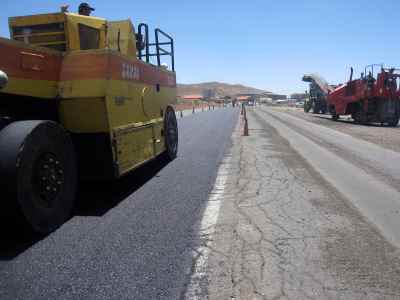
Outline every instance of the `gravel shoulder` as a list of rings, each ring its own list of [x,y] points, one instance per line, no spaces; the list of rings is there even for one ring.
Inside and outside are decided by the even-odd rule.
[[[332,121],[329,115],[315,115],[311,113],[304,113],[303,109],[286,107],[274,107],[275,110],[287,113],[294,116],[310,122],[328,127],[350,135],[357,138],[367,141],[397,152],[400,152],[400,125],[395,128],[377,125],[358,125],[353,123],[352,119],[348,116],[342,116],[338,122]]]
[[[385,239],[371,223],[362,216],[354,206],[324,180],[290,145],[263,117],[260,113],[249,111],[248,115],[249,121],[250,137],[242,137],[240,130],[236,130],[233,136],[233,146],[230,151],[231,159],[220,214],[212,237],[207,237],[210,250],[208,265],[208,299],[400,299],[400,251]]]

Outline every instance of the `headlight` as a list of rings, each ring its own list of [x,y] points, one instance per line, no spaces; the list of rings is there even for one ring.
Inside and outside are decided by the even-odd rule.
[[[6,73],[0,70],[0,89],[4,88],[7,85],[8,81],[8,77]]]

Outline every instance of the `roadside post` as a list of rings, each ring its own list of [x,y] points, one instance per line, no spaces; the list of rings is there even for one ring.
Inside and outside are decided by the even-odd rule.
[[[243,103],[243,113],[244,125],[244,129],[243,136],[249,136],[248,122],[247,118],[246,109]]]

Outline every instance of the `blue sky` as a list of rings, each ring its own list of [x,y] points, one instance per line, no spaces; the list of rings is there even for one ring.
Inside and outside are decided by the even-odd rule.
[[[373,1],[363,0],[339,0],[335,1],[309,0],[294,0],[280,1],[258,0],[236,1],[221,0],[217,1],[206,0],[198,1],[155,1],[119,0],[117,1],[88,1],[96,10],[95,15],[112,20],[131,18],[134,23],[145,22],[152,26],[161,28],[174,36],[176,44],[176,65],[178,81],[182,83],[192,83],[208,81],[219,81],[231,83],[240,83],[263,89],[287,93],[304,91],[308,86],[300,80],[303,74],[309,72],[318,72],[332,84],[343,82],[349,75],[349,66],[354,66],[357,75],[367,63],[384,63],[391,66],[400,66],[400,25],[397,20],[400,13],[400,0]],[[7,18],[11,16],[51,12],[57,11],[62,4],[70,4],[70,11],[76,10],[81,1],[54,1],[2,0],[2,7],[0,14],[0,36],[8,36]]]

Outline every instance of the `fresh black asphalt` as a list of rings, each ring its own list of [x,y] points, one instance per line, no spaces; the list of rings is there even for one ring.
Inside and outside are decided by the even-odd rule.
[[[189,278],[192,261],[192,250],[195,246],[196,222],[201,218],[204,207],[214,183],[219,164],[230,144],[230,138],[234,127],[238,119],[238,109],[226,108],[192,115],[179,120],[180,145],[178,158],[169,164],[162,163],[158,160],[151,162],[118,182],[112,183],[85,184],[81,186],[76,211],[73,217],[57,231],[45,237],[16,234],[8,224],[1,224],[0,263],[0,299],[179,299],[183,293]]]

